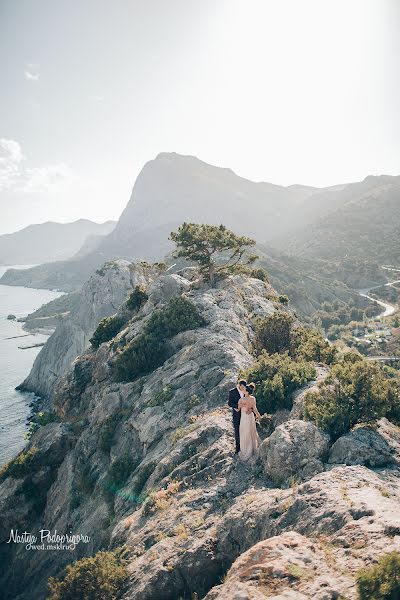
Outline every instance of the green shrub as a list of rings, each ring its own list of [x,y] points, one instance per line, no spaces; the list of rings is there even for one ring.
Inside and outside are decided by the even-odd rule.
[[[134,467],[134,461],[130,455],[127,454],[118,458],[112,463],[108,473],[108,478],[111,485],[118,487],[122,486],[126,481],[133,471]]]
[[[279,409],[290,409],[292,406],[292,395],[294,391],[316,376],[316,372],[314,366],[310,363],[303,360],[298,361],[294,361],[287,353],[270,355],[264,350],[253,365],[241,374],[248,380],[256,383],[256,391],[257,403],[260,413],[269,412],[274,412]]]
[[[31,418],[29,422],[28,431],[25,435],[27,439],[30,439],[35,432],[41,427],[53,422],[59,422],[60,418],[53,412],[39,412]]]
[[[163,364],[167,357],[167,348],[164,340],[145,334],[141,334],[132,340],[116,358],[113,368],[114,378],[118,381],[132,381],[139,376],[144,375],[150,372]]]
[[[297,326],[292,329],[291,333],[290,352],[291,356],[297,359],[320,362],[327,364],[332,364],[336,359],[337,351],[336,347],[329,343],[318,331],[302,326]]]
[[[103,422],[100,429],[99,438],[99,445],[100,449],[106,452],[109,452],[113,444],[115,432],[118,425],[121,417],[119,413],[114,413]]]
[[[158,391],[156,393],[149,403],[150,406],[161,406],[172,399],[173,395],[173,393],[172,389],[170,385],[167,385],[162,388]]]
[[[269,283],[268,274],[263,268],[259,267],[258,268],[254,267],[256,268],[251,269],[249,273],[251,277]]]
[[[132,381],[137,377],[148,373],[162,365],[167,357],[167,340],[180,332],[190,329],[194,329],[204,325],[204,320],[193,303],[185,297],[172,298],[166,307],[154,312],[147,322],[142,333],[133,339],[117,356],[113,366],[114,378],[118,381]]]
[[[123,585],[128,576],[124,558],[121,549],[117,549],[112,552],[101,551],[91,557],[79,559],[66,567],[66,574],[64,578],[60,579],[50,577],[48,581],[48,585],[50,593],[47,600],[93,600],[115,600],[120,597]]]
[[[364,569],[359,572],[357,579],[358,600],[398,600],[400,597],[400,554],[397,552],[392,552],[383,556],[378,560],[378,564],[368,569]]]
[[[264,349],[270,354],[288,351],[290,347],[291,333],[291,328],[294,321],[294,317],[290,313],[279,311],[267,317],[260,317],[255,320],[255,349],[258,354]]]
[[[10,462],[3,466],[0,472],[0,479],[3,479],[7,477],[19,478],[27,475],[36,467],[39,456],[39,451],[37,447],[34,446],[30,449],[19,453],[16,458],[10,461]]]
[[[146,325],[146,332],[150,335],[165,339],[171,338],[180,332],[200,327],[205,324],[204,319],[202,318],[193,302],[183,296],[171,299],[168,304],[164,309],[154,312],[150,318]]]
[[[329,375],[319,386],[317,391],[307,393],[305,399],[305,415],[307,419],[312,420],[322,429],[336,439],[359,423],[371,423],[384,416],[394,410],[392,382],[385,378],[383,370],[376,364],[368,362],[354,354],[347,354],[341,362],[333,366]]]
[[[328,364],[334,362],[337,352],[336,348],[323,338],[321,334],[317,331],[303,326],[296,323],[294,318],[289,312],[279,311],[270,316],[255,319],[255,340],[254,344],[256,353],[259,354],[262,350],[266,350],[270,354],[288,352],[291,357],[296,360],[301,360],[322,362]]]
[[[141,285],[137,285],[131,293],[127,301],[126,300],[126,305],[129,310],[138,311],[142,306],[148,299],[148,295],[145,286]]]
[[[105,318],[100,321],[90,341],[93,348],[98,348],[101,344],[110,340],[118,334],[122,327],[125,323],[125,319],[118,315],[113,315]]]
[[[200,398],[195,394],[192,394],[190,398],[187,401],[187,408],[190,409],[200,404],[201,402]]]
[[[288,305],[289,301],[289,299],[287,295],[279,295],[278,297],[278,301],[279,303],[284,305]]]
[[[25,500],[31,503],[31,509],[35,515],[42,513],[45,508],[47,500],[47,493],[55,479],[56,475],[56,471],[53,469],[49,469],[44,478],[41,477],[40,482],[35,481],[34,476],[33,478],[34,473],[30,474],[26,476],[21,486],[16,493],[18,495],[24,495]]]

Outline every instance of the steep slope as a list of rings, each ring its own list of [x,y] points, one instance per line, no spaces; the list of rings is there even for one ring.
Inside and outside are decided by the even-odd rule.
[[[358,258],[369,258],[380,263],[396,265],[400,263],[400,177],[380,176],[382,177],[368,177],[360,184],[353,184],[342,191],[340,201],[332,204],[333,210],[326,214],[320,214],[310,227],[305,228],[301,225],[292,235],[290,243],[281,237],[280,248],[285,247],[289,253],[299,256],[329,259]],[[312,204],[316,203],[320,195],[312,197]]]
[[[40,521],[59,532],[76,528],[79,519],[79,533],[91,536],[91,543],[78,551],[93,553],[108,541],[115,523],[134,508],[143,489],[158,487],[168,476],[177,477],[182,468],[195,476],[198,451],[203,457],[203,475],[222,472],[231,465],[230,452],[231,425],[225,415],[218,416],[211,413],[224,405],[227,391],[239,369],[248,366],[251,360],[248,348],[252,335],[252,317],[257,314],[272,314],[276,309],[265,296],[273,290],[261,281],[237,277],[213,290],[205,288],[190,291],[190,281],[178,275],[163,275],[149,285],[148,302],[117,339],[124,340],[139,334],[151,314],[162,307],[171,298],[185,291],[201,313],[206,322],[204,327],[180,333],[171,340],[170,356],[163,365],[148,375],[130,383],[114,383],[110,367],[116,351],[112,344],[103,344],[96,353],[88,352],[79,358],[60,382],[55,395],[54,406],[62,422],[43,427],[31,439],[30,446],[39,448],[38,470],[30,468],[28,478],[34,475],[36,492],[18,496],[28,485],[24,479],[6,479],[0,487],[0,507],[3,516],[0,533],[3,539],[8,527],[38,529]],[[3,549],[2,559],[3,577],[0,584],[13,600],[31,597],[43,598],[48,572],[55,573],[76,555],[72,552],[26,552],[23,546],[15,544]],[[130,493],[127,497],[122,491],[114,495],[110,487],[111,465],[117,459],[128,455],[132,461],[129,481]],[[115,430],[109,451],[101,441],[101,433],[113,421]],[[171,389],[173,398],[153,401],[167,384]],[[190,423],[189,417],[205,413],[198,421]],[[85,491],[84,480],[93,481]],[[52,468],[46,463],[50,455]]]
[[[268,183],[254,183],[238,176],[231,170],[212,166],[192,156],[184,156],[173,153],[160,153],[156,159],[147,163],[137,178],[130,200],[122,214],[115,230],[100,246],[105,253],[116,253],[147,259],[158,259],[173,247],[167,242],[170,231],[181,224],[183,220],[216,224],[224,223],[227,227],[256,238],[259,242],[268,239],[272,234],[283,233],[296,223],[303,205],[308,197],[316,192],[315,188],[303,186],[296,188],[286,188]]]
[[[92,276],[79,292],[74,293],[72,309],[60,321],[55,330],[37,356],[29,375],[18,388],[25,391],[31,391],[45,399],[49,399],[56,383],[69,367],[74,359],[87,348],[90,339],[97,325],[102,318],[114,314],[135,286],[144,283],[148,283],[155,271],[148,271],[140,266],[132,266],[128,261],[118,260],[106,264]]]
[[[356,599],[355,582],[357,570],[376,559],[383,551],[400,550],[400,470],[400,430],[384,418],[375,429],[340,437],[331,448],[329,437],[310,423],[299,420],[300,398],[271,435],[262,442],[258,463],[244,464],[234,462],[231,416],[225,407],[227,389],[234,384],[239,370],[250,365],[253,359],[249,352],[254,335],[254,315],[271,315],[278,309],[268,298],[276,293],[269,285],[254,279],[234,275],[212,289],[188,279],[189,270],[176,274],[163,274],[149,283],[147,301],[112,340],[80,356],[57,385],[53,406],[60,420],[41,427],[30,440],[28,450],[37,449],[30,463],[15,473],[6,470],[0,483],[1,537],[8,539],[10,528],[36,533],[42,528],[90,536],[90,540],[66,551],[27,551],[24,544],[11,544],[0,551],[0,583],[5,600],[45,599],[47,577],[60,575],[64,566],[79,557],[96,553],[100,549],[126,544],[129,577],[122,595],[123,600],[168,600],[200,598],[217,599],[278,597],[320,600]],[[120,349],[140,337],[153,314],[162,314],[171,299],[184,297],[194,305],[204,320],[202,326],[176,333],[170,340],[164,363],[133,381],[118,382],[113,375]],[[277,485],[274,473],[285,480]]]
[[[115,221],[109,221],[99,224],[86,219],[81,219],[67,224],[52,222],[48,222],[40,224],[30,225],[21,230],[11,234],[0,235],[0,264],[7,265],[41,263],[66,259],[75,254],[84,243],[87,237],[91,235],[108,235],[115,226]]]
[[[365,309],[370,303],[350,288],[361,288],[375,285],[386,280],[383,272],[378,265],[368,264],[356,264],[352,261],[342,261],[338,263],[324,261],[317,258],[309,259],[301,257],[286,255],[266,245],[258,245],[257,250],[260,259],[256,262],[267,271],[274,287],[279,293],[287,295],[290,300],[290,306],[302,319],[311,317],[325,303],[331,304],[337,302],[344,307],[350,305]]]

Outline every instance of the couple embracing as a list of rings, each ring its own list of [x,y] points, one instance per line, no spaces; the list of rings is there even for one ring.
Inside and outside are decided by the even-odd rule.
[[[241,460],[246,461],[255,455],[260,442],[256,427],[256,418],[260,420],[261,416],[257,409],[256,403],[256,399],[254,395],[255,387],[254,383],[247,383],[245,379],[240,379],[236,387],[229,391],[228,400],[228,404],[232,409],[235,436],[236,452]]]

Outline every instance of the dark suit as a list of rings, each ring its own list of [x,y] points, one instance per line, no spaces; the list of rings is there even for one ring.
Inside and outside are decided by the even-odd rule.
[[[232,409],[232,413],[234,430],[235,436],[236,452],[240,452],[240,439],[239,432],[241,415],[241,411],[234,410],[234,408],[238,408],[238,403],[241,397],[239,391],[236,386],[235,388],[229,390],[228,397],[228,404]]]

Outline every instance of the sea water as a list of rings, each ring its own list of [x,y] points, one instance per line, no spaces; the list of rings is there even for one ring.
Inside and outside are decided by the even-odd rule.
[[[23,317],[37,309],[42,305],[61,295],[60,292],[16,286],[0,285],[0,466],[10,460],[25,446],[26,442],[24,435],[27,429],[26,423],[31,411],[29,405],[35,396],[31,393],[16,391],[15,387],[26,378],[41,347],[35,347],[21,350],[18,346],[29,346],[44,342],[49,338],[42,334],[28,334],[22,327],[23,323],[6,319],[10,313],[17,317]],[[0,266],[0,278],[9,267]],[[17,266],[11,268],[27,268],[28,266]]]

